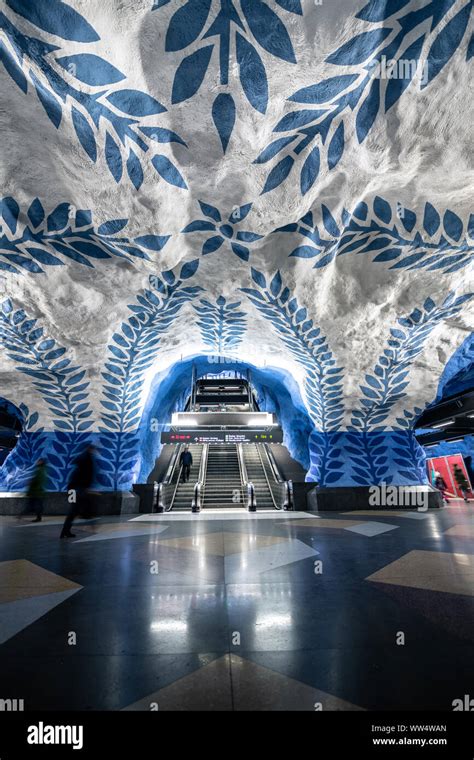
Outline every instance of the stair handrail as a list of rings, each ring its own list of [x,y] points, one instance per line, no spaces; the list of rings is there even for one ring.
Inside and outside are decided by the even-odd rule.
[[[285,511],[290,511],[294,509],[293,484],[292,480],[283,480],[280,475],[276,461],[273,454],[270,450],[267,444],[263,444],[264,449],[276,483],[280,486],[280,493],[278,494],[279,506],[276,503],[274,496],[272,487],[269,485],[270,491],[276,508]],[[262,464],[265,474],[266,474],[265,466]]]
[[[175,448],[175,452],[172,457],[169,464],[166,474],[162,481],[163,483],[167,484],[172,482],[177,463],[178,463],[181,450],[183,444],[178,444]]]
[[[275,481],[280,483],[284,482],[280,475],[276,461],[273,454],[266,443],[264,443],[263,446],[270,464]]]
[[[201,511],[201,483],[197,482],[194,487],[194,492],[191,506],[191,510],[194,514]]]
[[[258,443],[254,445],[256,445],[257,451],[260,461],[262,468],[268,487],[275,509],[281,509],[277,505],[273,492],[273,490],[270,484],[262,457],[259,444]]]
[[[201,493],[204,486],[206,478],[209,444],[203,444],[203,445],[198,476],[198,480],[195,484],[191,506],[193,512],[199,512],[201,509],[201,505],[202,497]]]
[[[241,492],[243,498],[246,489],[248,494],[248,486],[249,484],[248,477],[243,450],[243,447],[241,443],[236,445],[237,455],[238,462],[240,475],[241,485]]]
[[[253,483],[249,481],[247,484],[247,507],[248,511],[253,512],[257,512],[257,502],[256,497],[255,488]]]
[[[183,469],[183,465],[180,461],[180,464],[176,481],[169,507],[165,511],[171,511],[173,507],[177,492],[181,479]],[[173,468],[172,476],[176,466],[176,462]],[[178,456],[175,461],[178,462]],[[181,450],[181,444],[180,447]]]

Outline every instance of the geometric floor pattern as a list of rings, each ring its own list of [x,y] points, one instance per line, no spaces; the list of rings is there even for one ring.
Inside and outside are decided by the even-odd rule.
[[[438,552],[418,551],[414,550],[394,561],[366,578],[370,581],[446,593],[474,596],[474,554],[466,554],[447,552]]]
[[[151,694],[124,708],[129,711],[149,711],[152,707],[156,710],[191,711],[241,710],[246,711],[312,711],[318,710],[343,711],[352,711],[362,709],[350,703],[238,656],[226,654],[166,687]]]
[[[474,676],[474,504],[449,509],[414,511],[343,512],[282,514],[254,519],[240,512],[174,518],[170,515],[108,517],[74,524],[75,540],[59,540],[61,517],[26,525],[12,519],[0,520],[0,699],[17,695],[25,700],[25,710],[343,710],[452,710],[452,699],[471,693]],[[70,632],[76,633],[73,647],[67,642]],[[436,688],[426,688],[436,672]],[[404,645],[397,643],[399,633],[404,632]]]
[[[0,561],[0,645],[6,641],[72,596],[80,590],[81,586],[65,578],[55,574],[26,560]]]

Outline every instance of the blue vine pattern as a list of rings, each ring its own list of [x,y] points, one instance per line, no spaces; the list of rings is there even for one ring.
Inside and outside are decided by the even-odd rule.
[[[368,23],[368,28],[353,37],[328,56],[326,62],[338,68],[335,75],[299,90],[287,98],[290,102],[307,107],[287,113],[272,130],[278,137],[265,147],[253,163],[266,164],[279,156],[278,161],[267,175],[262,194],[272,191],[286,181],[297,159],[309,148],[300,172],[300,191],[303,196],[312,188],[318,178],[324,160],[323,147],[328,171],[332,171],[339,163],[345,151],[346,135],[355,132],[360,145],[372,130],[378,115],[382,110],[386,113],[394,106],[412,82],[415,72],[413,67],[405,69],[403,76],[389,79],[385,92],[385,102],[381,103],[382,81],[374,75],[375,68],[382,60],[411,61],[426,67],[426,82],[421,82],[421,89],[431,84],[453,57],[465,38],[472,9],[472,0],[444,0],[432,0],[423,6],[411,0],[371,0],[355,17]],[[466,44],[466,60],[470,60],[474,52],[473,37]],[[445,24],[446,14],[457,4],[455,15]],[[351,122],[355,114],[355,130]],[[421,33],[414,39],[416,29]],[[428,48],[425,57],[422,50]]]
[[[148,117],[161,115],[167,110],[159,101],[143,91],[114,87],[126,79],[125,75],[105,59],[95,54],[83,52],[63,56],[56,54],[60,48],[41,39],[23,34],[9,16],[0,11],[0,27],[6,36],[7,44],[0,42],[0,58],[6,71],[20,89],[26,94],[29,86],[33,87],[48,117],[57,130],[60,126],[64,115],[70,104],[70,116],[78,140],[89,159],[95,164],[99,151],[103,150],[106,163],[115,182],[119,184],[125,171],[137,191],[144,180],[143,157],[154,143],[163,144],[176,143],[187,147],[181,137],[172,131],[149,123]],[[62,0],[5,0],[9,9],[26,20],[37,29],[64,40],[82,43],[94,43],[100,39],[97,33],[84,17]],[[182,189],[187,189],[187,184],[177,167],[166,155],[157,153],[152,157],[151,162],[159,176],[168,183]]]
[[[416,213],[397,202],[395,207],[385,199],[377,196],[373,199],[370,209],[367,202],[360,202],[351,214],[344,208],[338,222],[327,206],[322,205],[322,226],[315,225],[313,213],[308,211],[298,222],[279,228],[274,232],[295,233],[303,236],[308,241],[292,250],[290,257],[316,259],[314,269],[323,268],[332,262],[335,258],[349,254],[368,254],[374,263],[390,264],[389,269],[440,271],[445,274],[457,271],[472,263],[474,255],[474,214],[470,215],[467,224],[449,208],[442,216],[432,204],[426,202],[421,226]]]
[[[280,272],[278,270],[269,283],[262,272],[252,268],[250,273],[257,288],[242,288],[251,302],[278,333],[282,341],[295,359],[306,370],[305,393],[308,404],[308,410],[315,427],[310,443],[311,465],[309,477],[323,484],[330,484],[338,481],[343,475],[344,460],[340,458],[343,450],[337,445],[341,437],[340,429],[344,415],[344,407],[342,390],[343,368],[337,366],[326,339],[308,316],[307,308],[300,305],[295,297],[291,297],[290,289],[284,286]]]
[[[178,8],[170,19],[166,33],[165,50],[169,52],[178,52],[190,47],[200,38],[199,47],[181,60],[174,77],[171,100],[173,105],[190,99],[199,91],[211,63],[214,49],[218,49],[221,88],[229,89],[229,74],[231,66],[231,50],[234,45],[241,87],[251,107],[262,115],[266,113],[269,95],[267,74],[264,62],[257,49],[257,45],[270,55],[291,64],[296,64],[296,57],[288,30],[280,15],[273,10],[271,5],[275,5],[286,12],[303,16],[301,0],[275,0],[269,4],[260,0],[240,0],[240,10],[234,0],[218,0],[215,5],[212,0],[188,0],[184,5]],[[236,103],[230,92],[224,91],[215,97],[212,107],[212,117],[225,154],[236,122]],[[158,0],[151,10],[157,10],[167,5],[171,0]],[[219,10],[212,23],[205,28],[214,5]]]
[[[98,463],[100,471],[98,481],[101,486],[115,490],[128,485],[138,462],[141,433],[139,429],[144,376],[155,360],[160,349],[160,340],[177,318],[183,306],[194,299],[203,288],[196,286],[183,286],[183,282],[193,277],[199,266],[199,259],[183,264],[178,276],[171,270],[165,271],[159,275],[149,275],[150,288],[137,296],[137,303],[128,306],[132,314],[113,335],[108,348],[108,355],[102,375],[104,380],[102,406],[104,410],[100,427]]]
[[[89,397],[89,382],[86,378],[86,371],[77,366],[66,356],[67,350],[45,334],[43,327],[39,326],[37,319],[29,318],[23,309],[15,309],[11,300],[7,298],[0,305],[0,344],[6,351],[6,355],[12,360],[18,363],[16,369],[33,379],[33,386],[39,394],[53,416],[52,423],[56,432],[52,445],[52,451],[48,456],[50,480],[54,482],[58,490],[66,490],[73,462],[89,441],[89,430],[92,424]]]
[[[242,301],[228,303],[224,296],[219,296],[214,304],[206,299],[200,299],[199,304],[194,306],[198,318],[197,322],[204,342],[211,350],[219,354],[235,352],[241,343],[246,330],[246,313],[239,310]]]
[[[354,481],[360,486],[383,482],[390,483],[394,477],[388,475],[387,465],[391,459],[387,437],[384,432],[387,426],[387,419],[394,406],[406,396],[405,389],[409,385],[408,375],[415,360],[425,348],[426,343],[437,326],[460,313],[463,305],[474,297],[474,292],[457,297],[451,292],[438,307],[430,297],[426,299],[421,309],[415,308],[407,317],[399,318],[397,327],[390,330],[390,338],[372,373],[365,376],[365,385],[359,386],[363,396],[360,402],[361,409],[354,409],[346,437],[348,444],[346,448],[352,463]],[[400,431],[394,438],[396,445],[394,449],[395,460],[401,476],[412,482],[417,461],[421,458],[414,435],[407,437],[406,433],[414,424],[416,416],[409,414],[397,419],[398,427],[392,426],[393,431]]]
[[[0,269],[15,273],[25,270],[33,274],[45,272],[42,266],[63,266],[67,258],[79,264],[94,268],[93,262],[118,257],[129,260],[138,259],[150,260],[149,252],[159,253],[164,247],[171,236],[151,234],[138,236],[132,240],[121,232],[129,224],[127,218],[109,220],[95,226],[91,210],[77,210],[69,203],[63,202],[58,205],[47,215],[39,199],[35,198],[26,211],[26,215],[21,213],[20,206],[13,197],[4,197],[1,203],[0,250]]]

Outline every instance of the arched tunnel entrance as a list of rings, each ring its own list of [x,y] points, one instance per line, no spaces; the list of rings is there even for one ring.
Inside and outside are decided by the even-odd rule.
[[[205,450],[213,460],[206,462],[208,473],[215,467],[223,465],[227,468],[228,489],[240,483],[238,468],[245,470],[245,474],[262,481],[259,507],[264,503],[271,507],[270,494],[265,495],[263,486],[272,475],[272,468],[278,471],[277,477],[283,481],[290,479],[304,484],[309,465],[309,440],[313,427],[295,380],[286,370],[273,367],[261,367],[222,356],[195,356],[179,362],[155,377],[150,389],[148,402],[145,407],[141,425],[141,464],[138,483],[163,482],[173,465],[177,445],[186,443],[196,446],[196,441],[209,442],[211,447]],[[170,427],[184,411],[183,421],[190,410],[197,411],[201,426],[204,416],[207,430],[199,429],[199,436],[189,431],[183,436],[170,434]],[[206,382],[214,385],[214,391],[240,383],[240,390],[244,395],[221,396],[219,404],[209,396],[195,396],[197,386]],[[202,446],[200,442],[194,450],[194,466],[191,472],[191,481],[198,475]],[[238,447],[239,442],[247,444],[241,453]],[[263,469],[255,467],[255,461],[260,465],[263,457]],[[192,425],[197,424],[197,420],[192,418]],[[224,438],[228,440],[235,443],[224,443]],[[223,461],[228,454],[228,461]]]

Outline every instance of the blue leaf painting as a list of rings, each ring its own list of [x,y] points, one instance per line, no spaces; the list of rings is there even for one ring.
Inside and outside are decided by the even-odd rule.
[[[212,108],[212,115],[214,123],[218,132],[224,154],[226,152],[231,135],[234,127],[236,115],[235,103],[231,95],[227,93],[220,93],[214,101]]]
[[[200,88],[209,65],[210,60],[214,45],[210,45],[199,49],[190,55],[183,59],[176,72],[174,79],[172,93],[172,103],[176,104],[191,98]]]
[[[73,76],[82,82],[86,84],[94,86],[105,85],[119,82],[125,78],[124,74],[106,60],[96,55],[88,53],[81,53],[73,55],[60,57],[55,60]]]

